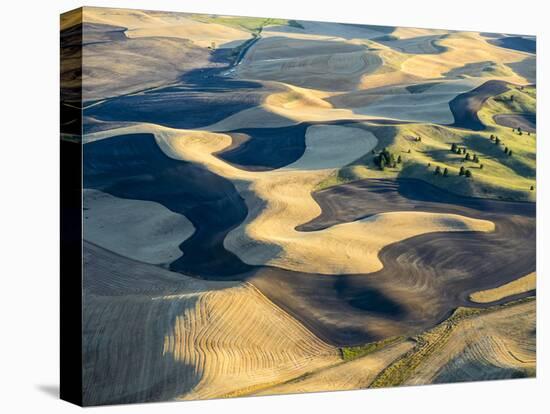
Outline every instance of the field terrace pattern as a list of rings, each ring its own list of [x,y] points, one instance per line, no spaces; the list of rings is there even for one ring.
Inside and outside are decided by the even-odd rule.
[[[75,32],[82,35],[84,293],[83,298],[84,405],[227,397],[527,377],[535,376],[536,44],[533,36],[86,7],[61,16],[62,56],[68,63],[75,52]],[[73,64],[63,66],[62,85],[69,93],[78,74]]]

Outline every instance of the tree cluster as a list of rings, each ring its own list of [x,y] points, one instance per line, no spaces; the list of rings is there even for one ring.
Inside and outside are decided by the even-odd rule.
[[[466,149],[465,147],[461,147],[456,144],[457,143],[452,143],[451,148],[451,150],[452,152],[460,155],[460,154],[464,154],[466,153]]]
[[[523,133],[521,127],[518,127],[517,129],[518,135],[523,135]]]
[[[395,154],[391,153],[387,148],[384,148],[374,159],[375,164],[382,170],[383,170],[387,167],[393,168],[397,167],[397,164],[402,162],[401,156],[395,157]]]
[[[461,166],[459,173],[459,176],[464,176],[468,178],[471,178],[472,176],[472,174],[470,170],[469,169],[465,169],[464,166]]]
[[[434,173],[434,175],[443,175],[441,176],[447,177],[448,175],[448,169],[446,166],[443,170],[439,167],[441,166],[436,166]]]

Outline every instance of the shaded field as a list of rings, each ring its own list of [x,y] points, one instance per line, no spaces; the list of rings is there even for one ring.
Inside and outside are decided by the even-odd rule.
[[[537,79],[536,78],[536,56],[530,56],[520,61],[507,64],[512,70],[521,76],[525,77],[529,82],[535,84]]]
[[[451,126],[468,129],[475,131],[480,131],[485,129],[485,125],[480,121],[477,113],[481,108],[484,102],[489,98],[500,94],[504,92],[508,89],[506,82],[497,80],[490,80],[469,92],[459,95],[449,102],[449,106],[454,117],[454,122]]]
[[[532,53],[536,53],[536,40],[519,36],[509,36],[488,41],[492,44],[509,49]]]
[[[305,133],[310,124],[302,123],[294,126],[278,128],[256,128],[236,130],[229,133],[232,138],[232,145],[215,154],[220,158],[240,168],[251,171],[263,171],[272,169],[282,167],[295,161],[301,157],[305,149]]]
[[[503,378],[532,376],[534,360],[534,301],[511,305],[487,314],[475,309],[456,312],[446,321],[413,340],[390,341],[347,362],[341,360],[338,351],[318,339],[255,290],[239,282],[216,282],[199,280],[124,258],[85,242],[85,319],[84,380],[86,403],[90,405],[180,398],[188,399],[257,394],[345,389],[393,384],[443,382]],[[122,358],[117,357],[123,349],[132,349]],[[110,341],[102,340],[103,335],[109,335]]]
[[[179,246],[184,255],[169,265],[171,269],[197,277],[211,279],[248,280],[274,302],[289,312],[327,342],[338,345],[353,345],[418,331],[434,325],[456,307],[468,303],[468,293],[494,287],[534,270],[534,204],[502,202],[463,198],[444,193],[420,181],[369,180],[330,188],[314,196],[322,209],[321,217],[297,229],[310,231],[357,219],[381,212],[413,210],[457,214],[494,221],[497,225],[495,233],[435,233],[411,238],[385,247],[378,256],[384,267],[381,271],[365,275],[331,276],[285,270],[273,267],[247,265],[222,246],[225,236],[245,219],[248,210],[231,182],[195,164],[169,158],[158,147],[153,136],[147,133],[115,137],[86,144],[84,148],[85,187],[97,189],[121,198],[155,201],[172,211],[184,215],[195,226],[195,233]]]
[[[302,122],[292,126],[275,128],[246,128],[225,132],[233,138],[231,145],[214,154],[219,158],[241,169],[249,171],[267,171],[283,167],[296,161],[303,155],[306,148],[305,137],[307,129],[314,125],[354,126],[361,125],[361,121],[341,119],[343,120],[316,122]],[[377,125],[398,125],[406,122],[382,119],[370,119],[369,123]]]
[[[97,189],[117,197],[158,202],[171,211],[182,214],[189,219],[195,228],[195,233],[179,246],[184,255],[170,264],[171,268],[199,276],[234,274],[249,270],[249,266],[243,263],[234,255],[223,248],[223,240],[226,234],[246,218],[247,208],[232,183],[195,164],[169,158],[159,148],[152,134],[131,134],[89,143],[84,146],[84,187]]]
[[[91,8],[82,11],[85,24],[62,25],[62,113],[72,118],[62,124],[63,133],[83,136],[83,368],[84,402],[89,405],[349,389],[534,376],[536,354],[536,203],[503,200],[535,200],[536,96],[536,38],[527,36],[359,25],[228,16]],[[468,178],[458,174],[461,167],[468,168]],[[448,149],[463,147],[469,156]]]
[[[127,37],[126,28],[104,24],[94,24],[84,23],[83,28],[83,37],[82,56],[86,63],[82,67],[83,79],[82,86],[83,102],[90,103],[94,101],[115,97],[169,84],[177,81],[182,74],[200,68],[209,68],[223,66],[223,63],[216,61],[207,49],[197,47],[194,43],[187,39],[164,37],[153,37],[131,38]],[[70,27],[69,33],[75,29]]]
[[[327,99],[338,107],[350,108],[355,114],[359,114],[394,119],[430,123],[449,124],[454,121],[451,103],[456,98],[478,86],[481,82],[473,77],[464,79],[453,79],[443,82],[437,82],[417,83],[405,86],[401,85],[397,86],[393,85],[362,90],[358,90]]]
[[[406,90],[413,94],[418,93],[422,93],[434,86],[436,86],[441,83],[439,82],[424,82],[426,83],[422,83],[411,85],[406,86]]]
[[[420,184],[395,186],[395,181],[368,180],[363,188],[352,189],[354,184],[334,187],[319,194],[336,193],[335,203],[346,207],[332,208],[315,196],[322,209],[322,216],[298,230],[321,229],[337,223],[350,222],[376,213],[412,210],[457,214],[494,221],[497,225],[496,233],[436,233],[415,237],[388,246],[378,255],[385,269],[368,275],[333,276],[285,270],[276,267],[247,265],[224,247],[224,240],[228,232],[240,225],[247,215],[247,208],[232,183],[196,164],[166,157],[150,134],[133,134],[91,142],[84,146],[85,187],[97,189],[117,197],[154,201],[188,218],[195,228],[194,234],[179,245],[184,255],[170,264],[172,270],[206,279],[249,280],[274,302],[290,313],[329,343],[340,345],[352,345],[413,332],[433,325],[459,304],[467,303],[468,294],[472,291],[490,288],[534,270],[534,205],[526,203],[509,203],[470,199],[442,194],[430,186]],[[511,263],[512,251],[521,258]],[[482,258],[477,252],[479,248],[487,252]],[[349,198],[340,196],[352,188]]]
[[[498,114],[493,116],[493,120],[499,125],[516,129],[519,128],[526,132],[536,132],[536,114]]]
[[[186,76],[193,78],[176,85],[135,94],[113,98],[101,104],[85,109],[85,115],[104,121],[127,122],[149,122],[175,128],[199,128],[213,124],[243,110],[259,105],[268,94],[280,89],[263,86],[257,82],[229,80],[218,76],[218,70],[209,71],[205,69]]]
[[[496,223],[496,231],[492,233],[435,233],[415,237],[385,247],[378,256],[385,266],[381,271],[367,275],[331,276],[299,275],[271,269],[256,273],[252,280],[269,297],[327,340],[339,344],[354,344],[421,331],[443,319],[457,306],[471,306],[468,296],[470,292],[495,287],[535,270],[535,205],[531,203],[511,203],[454,196],[420,181],[410,180],[365,180],[360,182],[333,187],[315,194],[315,198],[323,210],[322,215],[306,226],[300,226],[301,231],[318,229],[385,211],[399,211],[412,210],[452,213],[490,220]]]
[[[341,91],[355,88],[364,74],[375,72],[384,62],[375,54],[370,52],[364,45],[321,40],[301,39],[274,36],[260,39],[249,51],[238,67],[238,73],[241,78],[284,82],[307,88],[332,91]]]
[[[202,281],[122,257],[88,243],[84,243],[85,276],[84,285],[83,372],[84,400],[85,405],[113,404],[182,399],[198,399],[211,398],[251,389],[270,383],[280,383],[302,375],[308,370],[318,369],[340,362],[339,350],[323,342],[263,296],[257,289],[246,283]]]
[[[296,229],[303,231],[313,231],[328,227],[339,223],[352,221],[382,212],[391,211],[412,211],[443,212],[462,214],[473,217],[482,217],[484,213],[496,213],[502,215],[519,215],[529,217],[535,217],[536,207],[535,203],[517,202],[508,202],[488,199],[464,197],[449,192],[420,180],[400,178],[398,179],[366,179],[336,186],[316,192],[312,195],[322,209],[322,214],[309,223],[305,223]]]

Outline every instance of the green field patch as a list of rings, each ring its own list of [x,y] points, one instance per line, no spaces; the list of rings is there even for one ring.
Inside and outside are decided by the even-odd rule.
[[[494,98],[490,98],[477,114],[487,127],[486,131],[474,132],[463,129],[440,125],[418,123],[387,126],[379,126],[366,123],[362,126],[374,134],[379,142],[375,149],[359,158],[354,162],[344,167],[319,184],[317,190],[340,184],[368,178],[414,178],[423,180],[443,189],[459,195],[516,201],[535,201],[536,133],[519,133],[511,128],[499,126],[493,122],[492,117],[495,113],[512,113],[516,110],[526,114],[533,110],[536,91],[534,87],[513,87],[508,91]],[[401,162],[394,167],[385,163],[382,169],[378,160],[384,148],[396,157],[401,156]],[[452,150],[453,145],[465,151],[460,153]],[[462,166],[468,174],[459,175]],[[499,138],[498,144],[491,136]]]
[[[290,26],[303,28],[304,27],[295,21],[290,21],[285,19],[265,18],[229,16],[195,14],[191,16],[195,20],[207,23],[215,23],[248,31],[254,33],[259,34],[265,26],[286,25],[290,25]]]
[[[340,348],[341,356],[344,361],[350,361],[367,355],[377,351],[385,347],[399,342],[405,339],[401,335],[396,337],[392,337],[376,342],[370,343],[365,345],[350,347],[344,347]]]

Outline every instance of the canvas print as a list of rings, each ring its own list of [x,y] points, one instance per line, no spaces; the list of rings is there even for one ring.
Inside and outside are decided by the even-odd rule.
[[[70,277],[83,290],[61,293],[82,298],[77,310],[62,310],[62,318],[77,315],[72,326],[65,318],[63,336],[74,327],[73,346],[62,348],[62,360],[72,351],[81,356],[80,377],[61,386],[78,388],[82,405],[94,405],[266,395],[534,377],[536,372],[536,180],[536,41],[535,36],[263,18],[86,7],[61,15],[61,61],[62,163],[74,163],[61,178],[72,181],[71,194],[82,194],[72,207],[75,239],[82,245],[81,277]],[[75,260],[62,250],[62,261]]]

